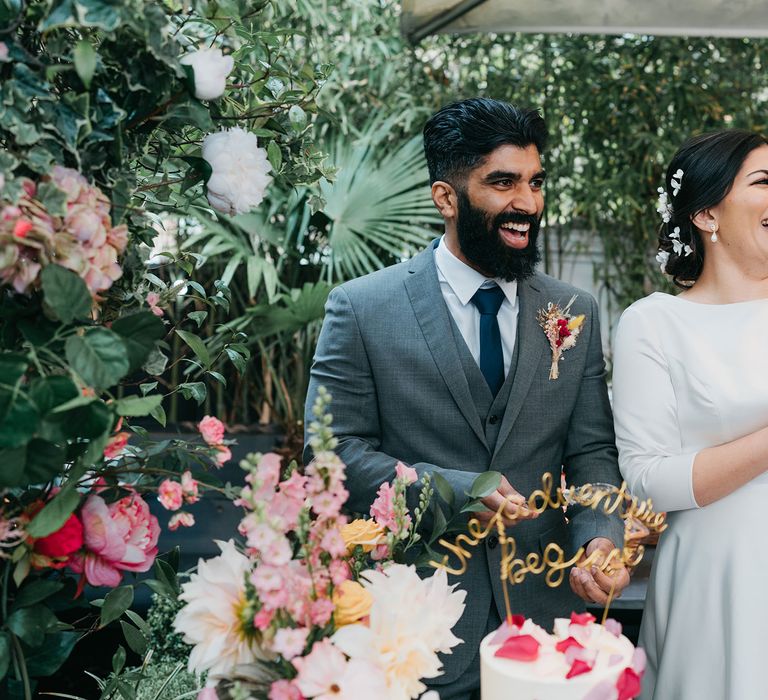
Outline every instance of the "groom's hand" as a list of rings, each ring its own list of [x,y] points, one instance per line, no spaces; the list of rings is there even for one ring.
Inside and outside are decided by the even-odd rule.
[[[472,515],[484,524],[491,520],[501,508],[502,521],[505,527],[511,526],[523,520],[529,520],[538,517],[538,513],[529,509],[525,498],[515,489],[511,485],[503,475],[498,489],[480,501],[488,510],[476,512]]]
[[[587,545],[580,561],[571,570],[569,580],[572,590],[585,601],[604,605],[607,601],[613,586],[613,598],[618,597],[623,589],[629,584],[630,579],[628,571],[620,560],[612,559],[605,573],[598,568],[615,547],[612,541],[606,538],[598,537],[590,541]],[[598,565],[592,566],[590,571],[580,565],[595,551],[600,552],[602,556],[598,560]]]

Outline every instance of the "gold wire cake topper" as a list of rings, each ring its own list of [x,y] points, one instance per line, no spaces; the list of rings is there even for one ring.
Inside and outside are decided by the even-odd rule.
[[[450,554],[445,554],[441,562],[431,561],[430,565],[454,575],[465,574],[472,552],[465,547],[475,547],[495,530],[501,549],[501,580],[508,622],[512,617],[508,587],[522,582],[528,573],[536,575],[546,572],[545,583],[553,588],[562,584],[566,570],[575,565],[585,568],[596,566],[609,576],[612,572],[612,563],[616,561],[630,569],[641,561],[645,551],[639,540],[651,533],[662,533],[666,528],[665,513],[654,513],[651,498],[641,501],[629,493],[625,481],[619,486],[608,484],[586,484],[579,487],[563,489],[559,487],[553,492],[554,480],[550,472],[542,476],[542,488],[531,493],[524,508],[539,515],[549,508],[561,508],[567,505],[579,505],[596,510],[601,507],[606,515],[618,514],[624,522],[624,539],[622,548],[615,548],[606,555],[598,549],[581,560],[587,549],[582,546],[567,560],[564,549],[556,543],[548,543],[542,553],[530,552],[523,558],[516,557],[517,549],[515,538],[507,535],[504,519],[514,522],[521,514],[520,509],[511,515],[503,515],[510,499],[505,500],[491,519],[484,525],[474,517],[468,521],[468,534],[461,533],[451,542],[441,538],[438,543],[457,557],[458,567],[449,566]],[[615,592],[613,586],[609,593],[603,615],[604,622]]]

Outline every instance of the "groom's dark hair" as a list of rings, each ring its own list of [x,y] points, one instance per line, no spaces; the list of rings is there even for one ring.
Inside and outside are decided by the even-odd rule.
[[[533,144],[541,154],[544,150],[547,138],[547,129],[542,117],[536,109],[520,108],[502,101],[486,98],[471,98],[450,104],[442,108],[427,121],[423,130],[425,154],[429,170],[430,182],[443,181],[455,186],[460,185],[468,172],[481,164],[487,155],[503,144],[524,148]]]

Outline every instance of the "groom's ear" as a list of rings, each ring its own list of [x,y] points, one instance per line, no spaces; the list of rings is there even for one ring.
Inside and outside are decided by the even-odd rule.
[[[710,209],[704,209],[691,217],[691,221],[695,227],[704,232],[707,232],[711,230],[711,224],[713,223],[718,224]]]
[[[456,192],[450,184],[443,181],[435,181],[432,185],[431,189],[432,201],[442,216],[446,219],[452,219],[457,216],[458,208],[458,202]]]

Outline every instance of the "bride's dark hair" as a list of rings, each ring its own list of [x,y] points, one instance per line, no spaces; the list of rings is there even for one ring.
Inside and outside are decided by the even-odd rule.
[[[705,252],[701,237],[709,233],[699,231],[691,220],[696,214],[720,203],[730,191],[735,178],[748,154],[753,150],[768,143],[762,135],[749,131],[737,129],[728,129],[703,134],[688,139],[675,154],[666,170],[665,189],[672,211],[670,220],[661,226],[659,233],[659,249],[670,254],[665,269],[678,287],[689,288],[698,278],[702,270]],[[681,244],[690,246],[692,253],[688,255],[675,253],[673,240],[670,236],[676,226],[680,228],[679,239]],[[674,174],[679,170],[683,171],[678,192],[673,196],[672,181]]]

